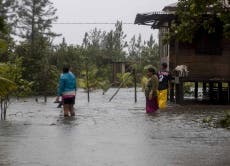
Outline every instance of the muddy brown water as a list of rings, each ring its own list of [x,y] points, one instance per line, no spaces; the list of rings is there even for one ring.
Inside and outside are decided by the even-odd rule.
[[[55,107],[58,105],[53,103],[55,97],[49,97],[47,103],[43,103],[41,98],[37,104],[33,98],[23,99],[18,101],[12,100],[7,113],[7,121],[0,121],[0,166],[230,166],[230,131],[226,129],[210,127],[202,122],[203,118],[211,115],[214,119],[223,116],[225,111],[230,109],[228,106],[202,106],[196,105],[178,106],[170,104],[166,110],[151,115],[147,115],[144,110],[145,100],[142,92],[138,91],[138,102],[134,103],[134,94],[133,89],[122,89],[111,102],[107,102],[116,89],[110,89],[104,96],[100,90],[91,94],[91,102],[87,103],[87,95],[81,90],[78,91],[75,108],[76,112],[76,118],[64,118],[60,109]]]

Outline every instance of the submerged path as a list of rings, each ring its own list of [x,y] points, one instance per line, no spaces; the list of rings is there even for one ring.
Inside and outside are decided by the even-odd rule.
[[[62,116],[61,109],[56,108],[57,105],[53,103],[55,98],[49,98],[47,104],[40,102],[36,103],[33,99],[27,99],[20,101],[13,101],[8,109],[7,121],[0,121],[0,166],[211,166],[226,166],[230,165],[230,131],[225,129],[208,127],[202,123],[202,118],[212,115],[215,117],[223,115],[225,110],[229,110],[229,108],[224,106],[178,106],[170,105],[168,109],[152,115],[145,114],[144,105],[144,97],[142,92],[138,92],[138,103],[134,104],[133,93],[133,89],[122,89],[112,102],[107,102],[116,89],[111,89],[105,96],[100,92],[91,93],[91,103],[86,103],[87,95],[79,90],[76,101],[76,117],[67,119]]]

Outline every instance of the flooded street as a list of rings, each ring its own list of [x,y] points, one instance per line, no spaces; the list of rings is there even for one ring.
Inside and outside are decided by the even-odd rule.
[[[134,94],[133,89],[122,89],[111,102],[107,102],[116,89],[111,89],[103,96],[101,91],[91,93],[91,102],[87,103],[87,94],[79,90],[76,100],[76,117],[72,118],[64,118],[60,108],[56,108],[57,104],[53,103],[55,97],[48,98],[48,103],[43,103],[41,98],[37,104],[34,99],[26,99],[12,102],[8,110],[7,121],[0,121],[0,166],[179,166],[226,166],[230,165],[230,131],[226,129],[216,128],[209,127],[202,122],[203,118],[212,115],[216,117],[224,115],[224,111],[230,110],[230,107],[224,106],[180,106],[170,105],[167,110],[151,115],[147,115],[144,110],[145,100],[142,92],[138,92],[138,102],[134,104]]]

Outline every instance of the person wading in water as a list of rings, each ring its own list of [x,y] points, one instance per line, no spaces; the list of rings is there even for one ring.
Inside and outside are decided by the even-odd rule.
[[[70,71],[70,67],[66,65],[65,64],[63,68],[63,72],[61,75],[59,80],[58,95],[56,99],[56,103],[57,102],[59,101],[59,97],[62,97],[63,106],[64,114],[65,118],[66,117],[70,116],[68,115],[75,116],[74,106],[75,102],[76,90],[77,90],[76,79],[75,75],[71,72]]]
[[[158,84],[158,78],[155,71],[154,67],[151,67],[151,66],[147,68],[147,74],[146,72],[148,79],[147,83],[145,87],[146,104],[146,113],[152,113],[157,111],[158,109],[158,100],[157,96]]]
[[[169,81],[171,80],[171,76],[169,72],[168,70],[167,72],[167,63],[162,63],[161,65],[161,69],[157,74],[159,80],[158,93],[158,98],[159,108],[162,109],[166,108],[167,104],[168,91],[169,85]]]

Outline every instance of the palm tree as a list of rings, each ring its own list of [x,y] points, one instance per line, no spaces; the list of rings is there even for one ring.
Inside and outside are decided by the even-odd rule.
[[[0,76],[0,99],[4,99],[5,97],[9,95],[9,94],[13,89],[14,91],[16,87],[15,83],[5,78]]]

